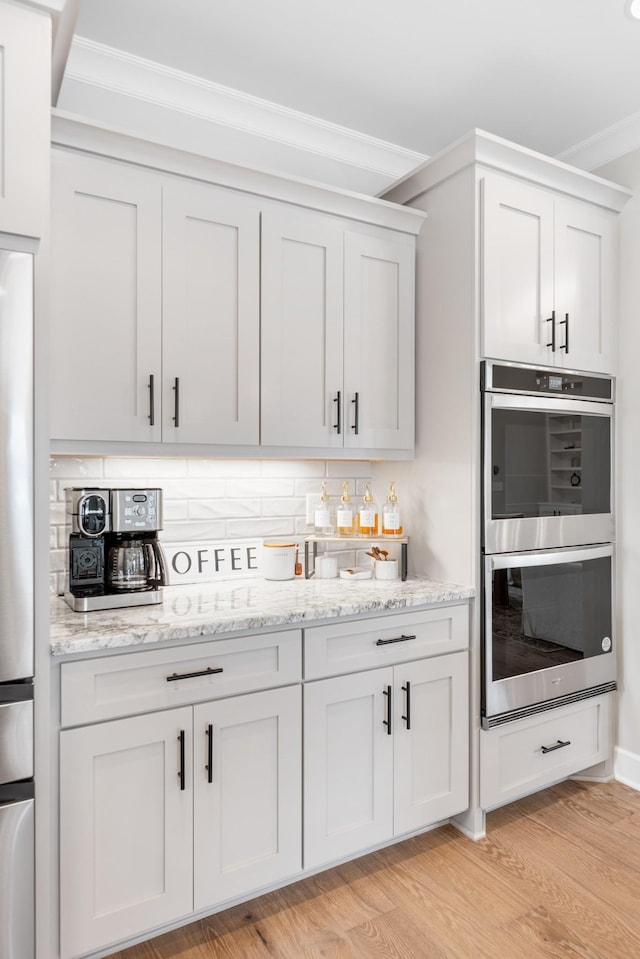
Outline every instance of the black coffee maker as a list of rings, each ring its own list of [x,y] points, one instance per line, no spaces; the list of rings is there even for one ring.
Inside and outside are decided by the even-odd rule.
[[[75,611],[84,611],[160,603],[162,599],[161,587],[167,583],[164,556],[157,532],[162,528],[162,489],[121,489],[71,488],[66,490],[67,521],[69,540],[68,565],[68,581],[65,591],[65,600]]]

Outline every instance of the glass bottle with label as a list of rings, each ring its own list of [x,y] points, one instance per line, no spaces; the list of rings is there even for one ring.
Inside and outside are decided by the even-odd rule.
[[[338,535],[347,536],[353,536],[354,532],[354,514],[350,496],[348,490],[348,482],[343,482],[343,492],[338,505],[336,513],[336,527]]]
[[[320,497],[314,502],[314,529],[316,534],[325,535],[331,535],[334,531],[332,523],[330,501],[330,497],[327,491],[325,482],[323,482]]]
[[[360,535],[367,536],[377,535],[378,531],[379,515],[378,507],[371,492],[369,483],[366,483],[364,496],[358,512],[358,532]]]
[[[391,481],[387,498],[382,508],[382,534],[390,536],[400,536],[403,532],[401,513],[395,488],[395,483]]]

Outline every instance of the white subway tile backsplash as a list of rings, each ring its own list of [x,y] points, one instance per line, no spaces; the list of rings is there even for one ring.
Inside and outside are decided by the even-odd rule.
[[[150,482],[152,477],[178,477],[187,475],[187,461],[180,458],[155,459],[151,458],[108,457],[104,459],[104,478],[111,480],[123,480],[127,482],[135,480],[136,485],[143,486]],[[119,481],[117,485],[123,485]]]
[[[84,458],[74,457],[57,457],[50,460],[50,476],[53,481],[63,476],[67,485],[78,486],[91,481],[90,485],[100,485],[93,481],[103,477],[104,459],[100,457],[88,457]]]
[[[294,495],[295,484],[293,480],[288,478],[278,479],[263,479],[240,479],[227,481],[227,495],[234,498],[259,497],[290,497]]]
[[[163,500],[172,499],[187,500],[202,499],[208,499],[216,497],[224,497],[226,493],[226,480],[217,478],[199,479],[186,477],[178,479],[167,479],[156,477],[153,482],[163,489]]]
[[[306,507],[306,501],[300,498],[281,497],[283,498],[262,499],[262,515],[268,517],[304,515]]]
[[[208,522],[200,521],[165,524],[161,537],[162,542],[195,542],[199,541],[214,542],[228,538],[226,527],[226,522],[221,520]]]
[[[164,524],[187,520],[188,519],[189,501],[185,499],[181,500],[163,498],[163,508]]]
[[[261,518],[242,520],[231,520],[227,522],[227,538],[252,538],[294,536],[294,518],[283,517],[270,519]]]
[[[189,519],[198,520],[215,518],[224,519],[254,517],[261,517],[262,507],[260,499],[231,499],[222,498],[217,500],[198,499],[189,501]]]
[[[260,461],[249,460],[245,461],[213,459],[215,460],[189,459],[187,463],[187,475],[194,478],[203,477],[225,478],[246,477],[256,477],[261,475],[260,466]]]
[[[164,495],[164,528],[160,537],[165,543],[188,542],[212,542],[234,539],[286,537],[301,541],[312,531],[306,522],[306,493],[320,493],[322,481],[326,479],[328,491],[336,502],[342,491],[342,483],[348,480],[350,492],[354,499],[364,492],[364,482],[372,477],[370,462],[350,461],[242,460],[218,459],[95,457],[55,456],[50,461],[50,517],[51,589],[61,591],[63,583],[67,541],[65,507],[65,487],[92,486],[149,486],[162,488]],[[348,562],[352,563],[354,554],[350,552]]]
[[[64,525],[66,521],[66,511],[64,501],[60,502],[50,504],[50,524],[55,526]]]
[[[326,470],[325,463],[321,461],[283,461],[279,460],[269,461],[265,460],[261,462],[261,475],[264,477],[291,477],[295,479],[302,477],[315,477],[324,478]]]

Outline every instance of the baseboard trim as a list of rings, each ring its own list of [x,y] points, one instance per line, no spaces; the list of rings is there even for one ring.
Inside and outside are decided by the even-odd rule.
[[[621,748],[616,746],[614,753],[614,775],[616,780],[635,789],[640,792],[640,755]]]

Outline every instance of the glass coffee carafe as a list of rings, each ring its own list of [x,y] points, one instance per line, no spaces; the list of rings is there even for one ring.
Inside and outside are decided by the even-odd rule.
[[[134,592],[155,589],[164,582],[164,566],[157,538],[121,535],[112,538],[109,550],[107,564],[108,583],[110,590],[121,592]]]

